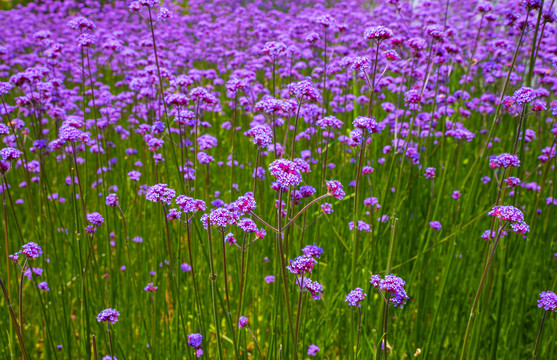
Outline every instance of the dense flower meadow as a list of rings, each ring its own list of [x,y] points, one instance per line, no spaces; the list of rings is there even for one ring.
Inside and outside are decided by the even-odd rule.
[[[557,352],[557,294],[557,188],[557,33],[554,1],[520,0],[489,2],[444,0],[248,1],[104,1],[46,0],[0,12],[0,190],[2,198],[0,253],[0,359],[385,359],[389,358],[486,359],[552,358]]]

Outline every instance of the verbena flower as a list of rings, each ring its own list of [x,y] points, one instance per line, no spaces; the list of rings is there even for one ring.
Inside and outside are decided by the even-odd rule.
[[[108,309],[103,310],[98,314],[97,319],[98,322],[107,322],[107,321],[113,324],[118,321],[118,316],[119,318],[120,314],[117,310],[110,308],[106,308]]]
[[[554,292],[550,291],[543,291],[538,295],[540,296],[540,300],[538,300],[538,308],[542,308],[547,311],[557,312],[557,296]]]
[[[358,287],[350,292],[346,297],[345,302],[347,302],[350,306],[354,306],[361,307],[361,301],[363,301],[367,295],[367,294],[364,293],[362,289]]]
[[[290,265],[286,267],[290,272],[297,275],[301,275],[307,273],[311,273],[314,266],[318,263],[312,256],[304,255],[296,257],[294,260],[289,259]]]

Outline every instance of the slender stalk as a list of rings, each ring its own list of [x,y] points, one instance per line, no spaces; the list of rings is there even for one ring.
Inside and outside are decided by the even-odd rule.
[[[110,349],[111,359],[114,359],[113,343],[112,342],[110,326],[110,322],[107,322],[107,326],[108,332],[109,343]]]
[[[473,304],[468,321],[464,339],[464,342],[460,358],[461,360],[465,360],[467,357],[467,348],[469,340],[471,334],[471,330],[474,314],[479,301],[480,295],[482,290],[492,261],[494,256],[495,251],[504,229],[508,223],[506,221],[499,230],[497,237],[494,243],[489,257],[486,264],[480,283],[475,296]]]
[[[361,318],[362,316],[361,311],[361,307],[358,307],[359,321],[358,320],[357,337],[355,351],[355,360],[357,360],[358,356],[359,343],[361,331],[362,326],[361,325]]]
[[[542,332],[544,324],[546,317],[548,311],[546,310],[543,315],[539,330],[536,342],[535,347],[533,351],[533,359],[536,359],[537,353],[538,348],[541,337]]]
[[[216,298],[217,294],[216,285],[217,275],[215,271],[213,259],[213,249],[211,235],[211,225],[208,219],[208,227],[207,225],[208,233],[209,257],[210,271],[210,275],[212,295],[212,300],[213,316],[215,324],[216,331],[217,343],[219,355],[219,359],[223,360],[222,341],[220,331],[220,321],[217,309]]]
[[[20,331],[20,327],[17,322],[15,314],[12,307],[8,293],[4,284],[4,283],[0,277],[0,287],[2,288],[3,294],[7,304],[12,322],[16,331],[16,333],[20,347],[21,351],[22,351],[23,357],[25,360],[29,360],[29,357],[27,353],[26,349],[21,332]]]
[[[263,353],[262,352],[260,348],[260,346],[255,336],[252,331],[251,331],[249,327],[246,327],[246,328],[251,335],[258,350],[260,357],[260,359],[264,359]]]
[[[281,275],[284,288],[284,295],[286,304],[288,319],[289,328],[292,341],[295,341],[296,339],[295,331],[293,327],[292,317],[290,305],[290,299],[289,295],[287,278],[286,273],[286,268],[285,255],[283,241],[283,229],[277,235],[277,239],[279,247],[279,251],[281,270]],[[281,217],[282,197],[283,193],[282,190],[279,190],[279,198],[278,200],[279,208],[277,211],[277,227],[281,230]],[[296,350],[293,355],[294,360],[298,358],[297,348],[297,344],[293,344],[294,349]]]

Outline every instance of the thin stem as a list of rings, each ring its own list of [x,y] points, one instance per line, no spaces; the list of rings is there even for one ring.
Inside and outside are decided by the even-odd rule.
[[[113,346],[112,342],[110,326],[110,322],[107,322],[108,335],[110,348],[111,359],[115,359],[114,356]]]
[[[498,235],[494,243],[489,257],[487,262],[476,294],[474,300],[472,308],[470,314],[465,334],[464,342],[460,359],[463,360],[467,358],[467,347],[471,333],[471,330],[473,319],[474,314],[479,301],[480,295],[483,287],[497,246],[507,222],[506,221],[499,230]]]
[[[260,346],[255,336],[252,331],[251,331],[249,327],[246,327],[246,328],[251,335],[257,348],[261,359],[264,359],[264,357],[260,348]]]
[[[222,343],[220,331],[220,321],[219,316],[217,311],[216,296],[217,296],[216,285],[217,273],[216,275],[214,266],[213,257],[213,249],[211,235],[211,225],[209,221],[207,228],[208,230],[209,259],[210,261],[210,275],[212,294],[212,300],[213,316],[215,324],[216,331],[217,343],[219,355],[219,359],[223,359]]]
[[[25,360],[29,360],[29,357],[26,350],[21,332],[20,331],[20,327],[17,322],[15,314],[12,307],[8,293],[4,284],[4,283],[0,277],[0,287],[2,288],[3,294],[7,304],[12,322],[16,330],[16,336],[17,334],[19,344]]]
[[[536,342],[535,347],[533,351],[533,359],[535,359],[537,355],[537,352],[544,324],[546,317],[548,311],[546,310],[543,315],[539,330]]]

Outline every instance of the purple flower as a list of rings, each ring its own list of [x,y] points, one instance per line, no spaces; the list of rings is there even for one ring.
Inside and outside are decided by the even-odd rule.
[[[332,205],[328,203],[323,203],[321,206],[321,208],[325,214],[329,215],[333,212]]]
[[[153,292],[158,289],[158,287],[153,285],[152,281],[151,283],[146,284],[148,285],[143,289],[148,292]]]
[[[294,96],[298,101],[300,103],[310,102],[321,103],[321,95],[319,91],[314,86],[310,80],[302,80],[302,81],[294,83],[289,84],[287,88],[290,94]]]
[[[338,119],[334,116],[327,116],[327,117],[317,120],[316,125],[322,128],[323,129],[328,128],[330,127],[340,129],[344,123]]]
[[[188,334],[188,345],[192,347],[197,350],[198,349],[202,348],[202,342],[203,336],[199,333]]]
[[[269,164],[269,170],[272,175],[277,177],[277,182],[282,185],[287,187],[292,186],[296,186],[302,181],[302,177],[298,165],[294,162],[289,160],[283,159],[278,159]]]
[[[364,221],[360,220],[358,222],[358,229],[356,230],[360,231],[371,232],[371,226]],[[349,223],[349,229],[352,230],[354,229],[354,222],[352,221],[350,222]]]
[[[512,167],[519,167],[520,165],[520,161],[517,155],[512,155],[508,153],[503,153],[495,157],[490,159],[489,167],[493,168],[497,168],[501,167],[505,168]]]
[[[440,222],[438,221],[431,221],[429,224],[431,228],[432,228],[438,231],[441,230],[442,226]]]
[[[309,345],[307,354],[311,356],[314,356],[318,354],[316,353],[320,351],[320,348],[317,346],[312,344],[310,345]]]
[[[186,263],[182,263],[180,267],[182,271],[187,272],[191,271],[192,269],[191,265],[190,265]]]
[[[170,221],[178,219],[180,219],[182,213],[180,210],[173,208],[171,210],[170,208],[167,214],[167,220]]]
[[[86,215],[87,221],[91,224],[97,226],[99,226],[103,224],[104,223],[104,219],[101,214],[97,212],[93,212]]]
[[[248,322],[248,318],[244,316],[240,316],[238,322],[238,327],[241,328],[245,327],[246,326]]]
[[[180,195],[176,198],[175,202],[177,206],[178,205],[183,212],[194,213],[197,211],[205,211],[207,207],[204,201],[183,195]]]
[[[113,207],[115,207],[119,205],[119,201],[117,195],[118,194],[112,193],[106,197],[106,202],[105,200],[106,205]]]
[[[265,279],[263,280],[269,284],[275,281],[275,276],[271,275],[267,276],[264,278]]]
[[[290,272],[294,274],[299,275],[312,272],[313,268],[317,262],[312,256],[304,255],[296,257],[294,260],[289,259],[290,265],[286,267]]]
[[[251,137],[253,144],[257,145],[258,147],[263,148],[267,147],[272,141],[273,135],[272,129],[267,125],[258,125],[245,132],[246,135]]]
[[[377,26],[366,29],[364,32],[363,37],[366,40],[373,40],[378,43],[391,38],[394,34],[391,30],[383,26]]]
[[[542,308],[547,311],[557,312],[557,296],[554,292],[550,291],[542,291],[539,296],[540,296],[540,300],[538,300],[538,308]]]
[[[510,177],[504,180],[507,185],[512,188],[516,187],[517,186],[521,183],[521,180],[519,178],[515,177]]]
[[[7,147],[0,150],[0,155],[4,161],[12,161],[18,159],[23,153],[19,150],[15,148],[9,147]]]
[[[367,294],[364,293],[362,289],[358,287],[354,290],[351,291],[346,297],[345,302],[346,302],[351,306],[356,306],[361,307],[361,306],[360,302],[364,300],[367,295]]]
[[[28,258],[34,259],[39,257],[43,254],[41,247],[37,244],[33,242],[30,242],[23,245],[21,252],[23,254]]]
[[[382,291],[390,293],[389,303],[393,304],[394,307],[398,307],[402,308],[406,303],[409,298],[404,290],[405,282],[403,279],[397,276],[390,274],[391,275],[386,275],[384,279],[379,279],[378,275],[372,275],[370,282],[371,282],[374,288],[378,288]]]
[[[456,190],[454,192],[453,190],[451,197],[456,200],[460,198],[461,196],[461,195],[460,191]]]
[[[327,180],[326,183],[327,188],[330,195],[339,200],[341,200],[344,198],[345,194],[344,189],[343,191],[343,186],[339,181],[335,180]]]
[[[106,308],[108,309],[103,310],[98,314],[97,319],[98,322],[108,321],[112,324],[113,324],[118,321],[118,316],[119,318],[120,314],[117,310],[110,308]]]
[[[524,216],[522,212],[514,206],[508,205],[499,205],[492,208],[492,210],[488,212],[488,215],[494,216],[503,221],[515,223],[520,223],[524,222]]]
[[[44,291],[49,291],[50,289],[49,290],[47,282],[41,282],[38,285],[37,284],[38,288]]]
[[[141,175],[141,173],[137,171],[133,170],[128,173],[129,178],[134,181],[139,181],[139,179]]]
[[[308,245],[303,248],[302,251],[305,254],[303,255],[311,256],[317,259],[319,259],[322,253],[323,253],[323,249],[315,244],[311,245]]]
[[[170,205],[172,200],[176,195],[176,190],[169,188],[167,184],[157,184],[150,187],[147,191],[145,196],[147,200],[154,202],[161,202],[167,205]]]
[[[369,117],[359,116],[352,122],[353,126],[360,129],[365,130],[369,133],[378,133],[381,131],[380,130],[377,123],[373,117]]]
[[[436,169],[432,167],[428,167],[427,169],[426,167],[426,171],[424,175],[427,179],[433,179],[435,177],[435,173]]]

